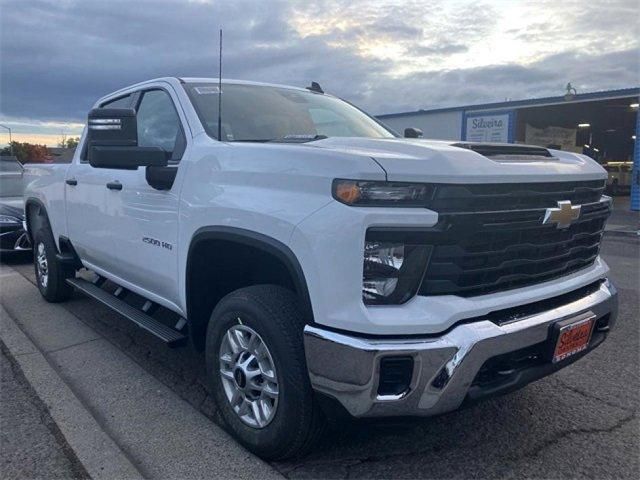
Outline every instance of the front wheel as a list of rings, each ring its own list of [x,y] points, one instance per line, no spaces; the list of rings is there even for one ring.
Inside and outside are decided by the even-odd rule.
[[[249,450],[265,459],[281,459],[300,455],[310,448],[323,431],[325,422],[313,393],[306,368],[303,343],[304,322],[295,296],[289,291],[279,286],[261,285],[239,289],[223,298],[212,313],[207,333],[206,358],[209,384],[222,417],[232,434]]]

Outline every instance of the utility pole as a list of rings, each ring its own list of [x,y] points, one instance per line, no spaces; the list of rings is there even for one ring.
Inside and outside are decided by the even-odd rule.
[[[7,129],[9,133],[9,143],[10,155],[13,156],[12,134],[11,128],[8,127],[4,125],[0,124],[0,127]]]

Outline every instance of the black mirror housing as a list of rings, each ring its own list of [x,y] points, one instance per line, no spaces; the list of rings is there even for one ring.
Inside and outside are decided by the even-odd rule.
[[[161,147],[97,146],[94,145],[89,148],[89,163],[96,168],[109,168],[116,169],[135,170],[139,167],[165,167],[168,163],[167,154]]]
[[[89,112],[88,119],[88,137],[89,147],[94,145],[105,146],[137,146],[137,123],[135,110],[131,109],[123,109],[95,108]]]
[[[141,166],[166,166],[168,162],[167,153],[160,147],[138,147],[136,111],[132,109],[119,109],[97,108],[90,111],[88,118],[88,161],[95,168],[127,169],[134,170]]]
[[[409,127],[410,128],[405,128],[404,133],[404,137],[407,138],[420,138],[424,135],[423,134],[422,130],[417,128]]]

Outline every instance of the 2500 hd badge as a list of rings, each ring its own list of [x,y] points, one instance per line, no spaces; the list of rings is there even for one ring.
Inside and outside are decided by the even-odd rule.
[[[149,237],[143,237],[142,240],[145,243],[156,246],[164,248],[171,251],[173,249],[173,245],[167,242],[161,241],[157,239]]]

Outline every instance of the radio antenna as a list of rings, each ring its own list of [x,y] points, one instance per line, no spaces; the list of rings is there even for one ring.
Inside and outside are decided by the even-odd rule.
[[[219,65],[218,88],[219,89],[218,96],[218,140],[221,141],[222,137],[222,38],[223,36],[222,29],[220,29],[219,34]]]

